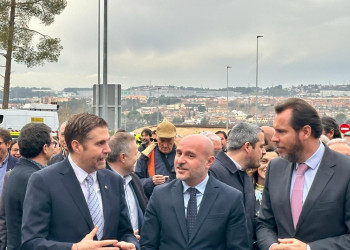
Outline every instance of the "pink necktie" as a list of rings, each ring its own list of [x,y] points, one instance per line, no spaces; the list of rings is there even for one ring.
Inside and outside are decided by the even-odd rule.
[[[300,214],[302,210],[303,202],[303,198],[304,178],[304,174],[308,168],[307,164],[301,163],[298,167],[296,176],[292,192],[291,203],[291,208],[294,226],[295,229],[298,222]]]

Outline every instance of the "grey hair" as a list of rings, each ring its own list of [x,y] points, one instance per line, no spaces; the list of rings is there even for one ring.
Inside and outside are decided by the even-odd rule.
[[[253,148],[255,148],[255,144],[259,141],[258,133],[263,131],[259,126],[255,124],[242,122],[236,125],[231,129],[230,134],[228,138],[228,151],[234,151],[240,149],[247,141],[251,144]]]
[[[128,132],[118,132],[111,137],[108,143],[111,150],[112,151],[108,154],[107,161],[112,163],[114,162],[118,162],[122,153],[129,155],[131,150],[130,149],[130,143],[135,140],[134,136],[132,135]]]
[[[348,143],[345,139],[339,138],[335,138],[337,139],[333,139],[329,141],[326,145],[329,146],[333,144],[339,143],[340,144],[345,144],[349,146],[350,146],[349,141]]]
[[[199,134],[205,136],[208,138],[213,141],[219,141],[221,144],[221,138],[217,135],[214,133],[210,131],[204,131]]]

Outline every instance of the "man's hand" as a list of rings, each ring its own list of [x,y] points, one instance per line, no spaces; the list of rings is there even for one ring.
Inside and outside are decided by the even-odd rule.
[[[140,239],[139,230],[137,229],[135,230],[134,231],[134,235],[137,239],[138,241]]]
[[[152,178],[152,180],[154,184],[155,185],[159,185],[165,183],[166,181],[169,177],[170,176],[158,175],[154,175]]]
[[[96,234],[98,230],[98,226],[95,226],[93,230],[82,239],[79,243],[73,244],[72,249],[73,250],[88,250],[92,249],[105,250],[118,250],[119,248],[118,246],[117,248],[118,241],[116,240],[110,240],[94,241],[93,239]],[[116,247],[105,247],[103,246],[113,245]],[[133,249],[131,248],[125,248],[128,249]]]
[[[278,239],[278,240],[280,244],[273,244],[270,249],[271,250],[306,250],[307,248],[307,244],[301,241],[294,238],[287,238],[283,239]]]
[[[119,242],[113,245],[119,247],[119,249],[124,250],[136,250],[136,248],[134,244],[122,241]],[[102,249],[105,250],[105,248]]]

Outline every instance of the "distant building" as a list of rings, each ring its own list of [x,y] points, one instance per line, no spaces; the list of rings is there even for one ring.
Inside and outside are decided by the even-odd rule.
[[[65,96],[80,97],[92,98],[93,96],[93,89],[91,88],[65,88],[63,91],[63,93]]]

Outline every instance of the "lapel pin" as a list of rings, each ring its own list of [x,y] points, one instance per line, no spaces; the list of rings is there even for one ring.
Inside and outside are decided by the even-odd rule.
[[[104,186],[106,190],[107,188],[106,184],[105,186]]]

